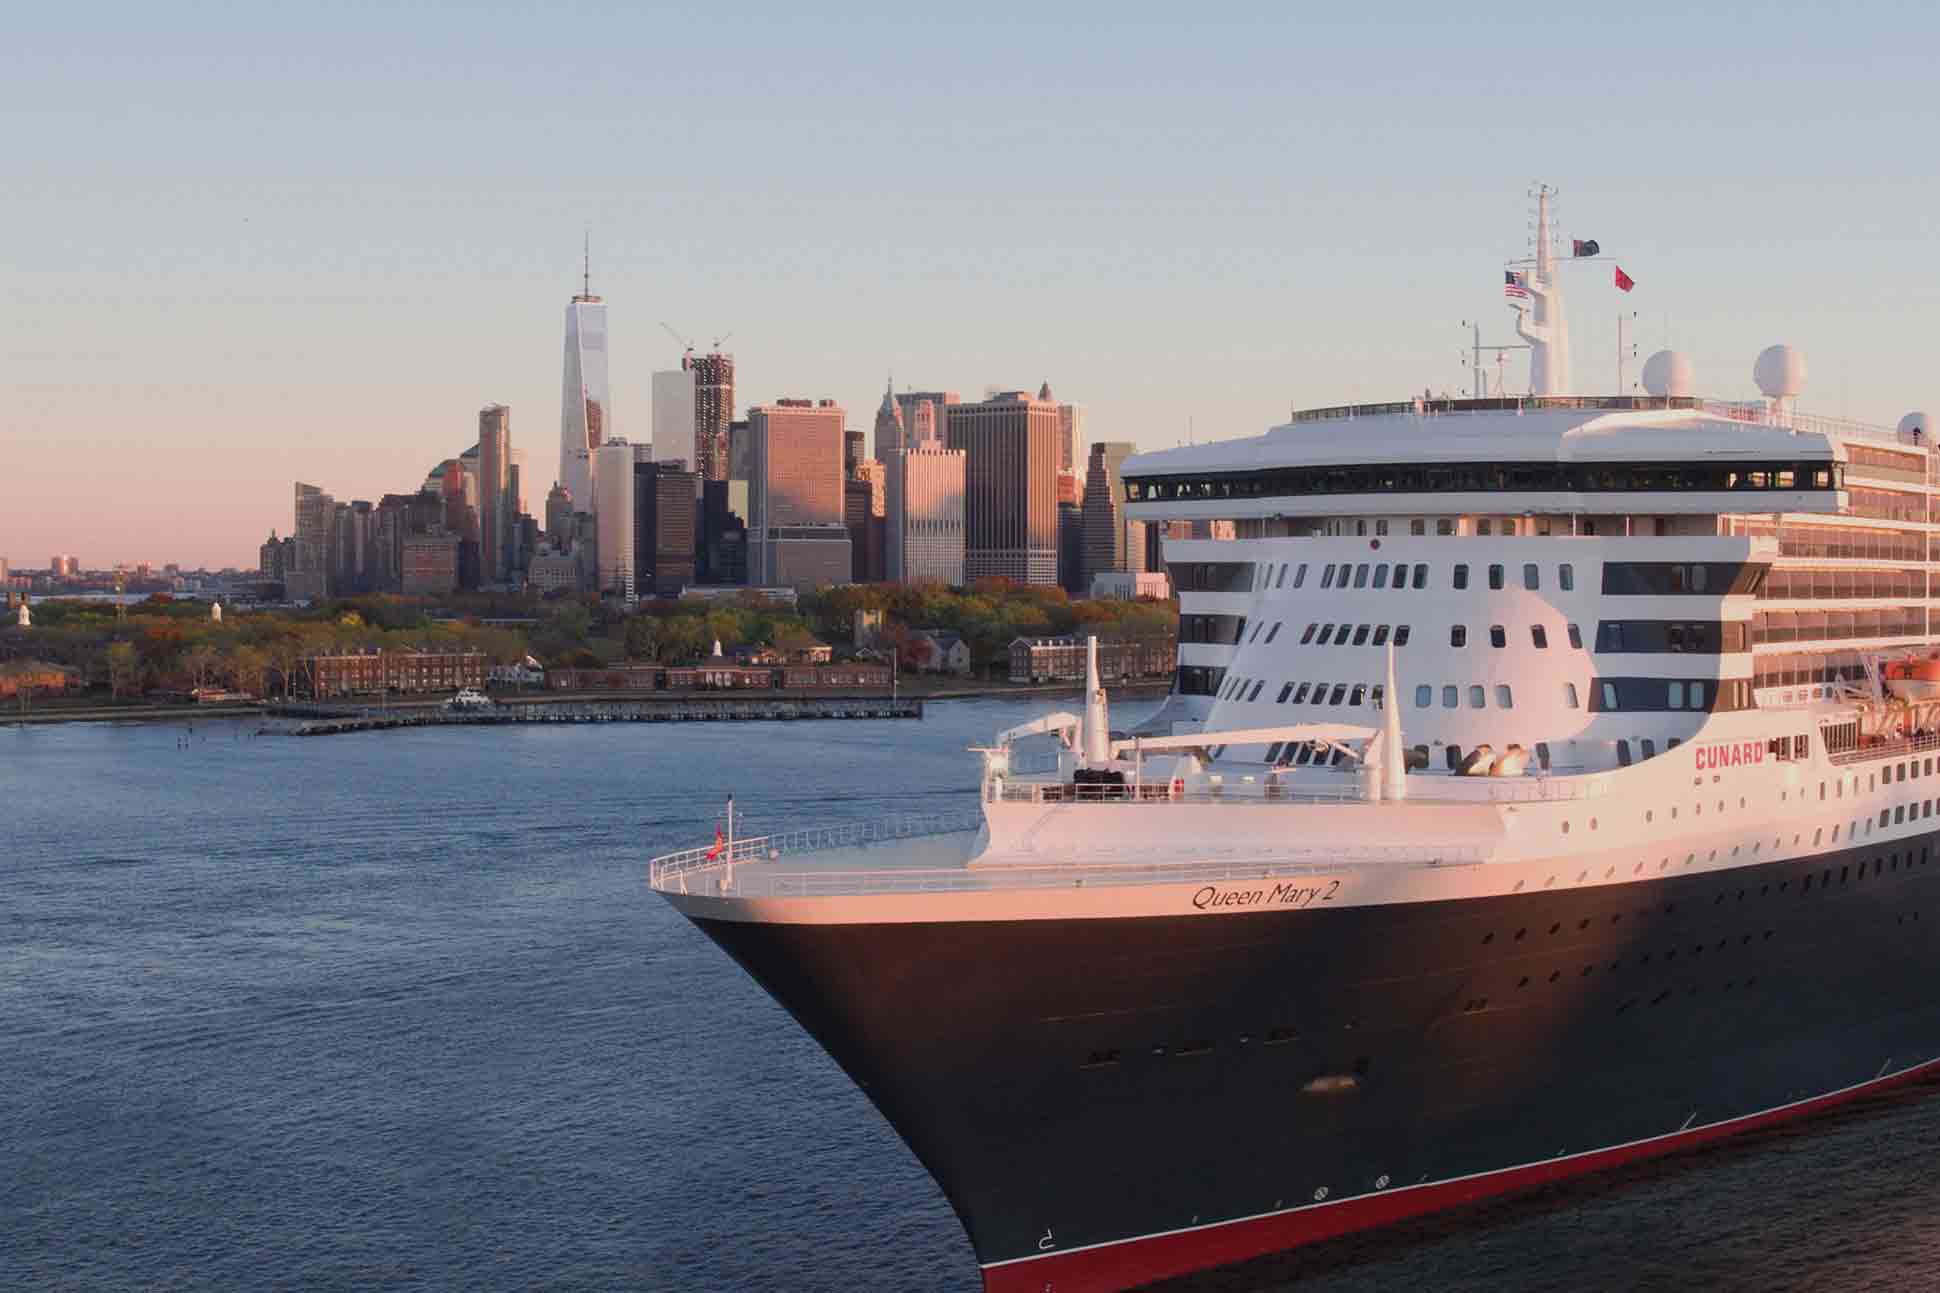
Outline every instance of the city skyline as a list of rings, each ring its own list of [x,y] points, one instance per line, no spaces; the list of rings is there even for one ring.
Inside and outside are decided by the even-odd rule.
[[[1548,11],[1478,24],[1419,5],[1314,23],[1265,13],[1185,24],[1111,11],[1036,19],[1000,9],[957,20],[818,21],[802,14],[611,14],[560,24],[509,13],[478,21],[436,6],[373,23],[300,14],[159,14],[111,4],[107,22],[36,10],[1,57],[0,99],[19,122],[0,386],[0,550],[18,571],[68,551],[95,567],[140,560],[246,566],[294,478],[371,500],[467,443],[482,403],[515,410],[537,500],[553,483],[546,431],[558,389],[559,305],[582,285],[582,229],[592,227],[594,285],[611,305],[613,435],[646,439],[651,374],[679,363],[661,321],[701,340],[732,334],[747,407],[797,391],[827,392],[866,421],[889,370],[911,389],[1054,388],[1086,404],[1089,437],[1164,445],[1253,434],[1306,406],[1462,389],[1463,319],[1511,340],[1498,289],[1505,220],[1538,178],[1562,186],[1561,233],[1598,238],[1639,281],[1628,298],[1587,277],[1571,282],[1577,387],[1598,394],[1615,385],[1615,314],[1635,309],[1640,356],[1668,342],[1692,355],[1704,394],[1749,396],[1751,357],[1775,340],[1801,347],[1813,370],[1801,407],[1883,423],[1936,401],[1923,349],[1940,297],[1922,265],[1940,179],[1904,161],[1932,120],[1919,53],[1940,30],[1931,8],[1883,4],[1748,23],[1735,13]],[[672,33],[733,49],[757,91],[725,102],[700,67],[670,67],[643,83],[633,63]],[[892,57],[898,43],[943,40],[963,74],[946,88]],[[1814,85],[1840,108],[1740,92],[1758,78]],[[107,75],[147,106],[139,121],[104,110],[91,88]],[[465,92],[484,68],[515,67],[491,102]],[[1047,82],[1010,57],[1020,47],[1064,70]],[[1031,184],[975,193],[993,171]],[[344,114],[346,71],[362,107]],[[376,43],[404,63],[372,63]]]

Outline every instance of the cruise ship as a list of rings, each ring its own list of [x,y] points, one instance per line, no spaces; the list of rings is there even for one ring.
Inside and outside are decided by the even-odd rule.
[[[934,1177],[964,1225],[990,1293],[1124,1289],[1713,1141],[1934,1074],[1940,1059],[1940,868],[1935,863],[1940,661],[1934,661],[1940,490],[1926,415],[1881,428],[1799,412],[1804,361],[1784,346],[1756,357],[1757,401],[1702,399],[1679,356],[1653,356],[1641,395],[1570,396],[1561,278],[1545,202],[1520,317],[1535,394],[1306,409],[1259,436],[1140,454],[1123,465],[1128,515],[1162,525],[1181,615],[1176,683],[1156,719],[1116,732],[1094,672],[1083,706],[997,735],[981,757],[981,802],[972,814],[720,842],[653,860],[651,885],[771,993],[859,1085]]]

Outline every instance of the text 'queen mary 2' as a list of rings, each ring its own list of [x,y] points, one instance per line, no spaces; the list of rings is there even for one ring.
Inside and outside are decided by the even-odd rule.
[[[1792,408],[1803,365],[1779,348],[1758,364],[1767,401],[1719,404],[1690,395],[1679,362],[1654,362],[1648,396],[1447,400],[1307,411],[1260,437],[1140,455],[1124,465],[1130,515],[1163,524],[1182,615],[1176,687],[1158,719],[1133,736],[1112,733],[1095,675],[1083,710],[1003,734],[984,755],[980,812],[966,822],[749,841],[655,860],[651,883],[782,1003],[866,1092],[939,1183],[966,1228],[990,1291],[1119,1289],[1715,1139],[1928,1074],[1940,1064],[1939,663],[1933,656],[1940,469],[1920,414],[1891,430],[1810,418]],[[1553,380],[1561,321],[1546,221],[1528,288],[1547,309],[1524,326]],[[1010,742],[1034,732],[1058,736],[1056,770],[1026,773]]]

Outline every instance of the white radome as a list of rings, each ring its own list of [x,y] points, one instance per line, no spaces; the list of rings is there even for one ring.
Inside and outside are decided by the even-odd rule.
[[[1802,353],[1787,345],[1769,346],[1758,355],[1754,368],[1754,379],[1762,394],[1771,399],[1791,398],[1799,395],[1806,377],[1806,366]]]
[[[1930,414],[1925,411],[1912,411],[1903,416],[1897,424],[1898,437],[1903,441],[1931,441],[1933,424]]]
[[[1642,385],[1651,396],[1687,397],[1694,393],[1694,369],[1688,357],[1680,352],[1662,350],[1651,355],[1646,361],[1642,371]]]

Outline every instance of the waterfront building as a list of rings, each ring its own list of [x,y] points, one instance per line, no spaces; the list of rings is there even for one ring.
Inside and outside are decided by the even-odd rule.
[[[597,590],[602,596],[614,596],[629,604],[637,599],[633,559],[634,547],[634,448],[623,439],[606,440],[595,452],[593,476]]]
[[[884,465],[884,578],[901,583],[936,582],[955,587],[964,584],[964,511],[966,456],[963,451],[931,447],[896,452]]]
[[[678,460],[634,463],[634,579],[639,595],[674,596],[696,576],[697,501],[695,495],[699,475],[685,470],[685,463]]]
[[[727,479],[729,474],[728,433],[735,406],[735,369],[733,356],[716,351],[706,355],[684,357],[682,366],[691,370],[694,383],[694,434],[692,468],[705,480]]]
[[[1146,599],[1165,600],[1171,597],[1171,586],[1169,576],[1161,572],[1101,572],[1093,576],[1089,588],[1089,595],[1094,598],[1109,598],[1123,600],[1137,600]]]
[[[834,400],[785,399],[749,409],[748,456],[751,534],[754,582],[810,588],[826,583],[849,583],[851,570],[848,532],[845,525],[842,466],[844,411]]]
[[[1013,683],[1031,683],[1081,681],[1086,678],[1087,638],[1071,635],[1014,639],[1009,647],[1010,679]],[[1173,673],[1177,643],[1168,637],[1145,640],[1103,641],[1097,643],[1099,678],[1103,679],[1161,676]]]
[[[457,534],[441,531],[436,533],[414,534],[403,539],[401,589],[405,595],[443,595],[454,591],[460,586],[461,566],[461,539]]]
[[[566,310],[559,481],[579,506],[585,506],[593,497],[594,453],[612,434],[607,345],[607,310],[602,298],[591,294],[589,269],[581,293],[573,297]]]
[[[1134,548],[1129,538],[1122,496],[1121,463],[1136,450],[1129,441],[1095,442],[1090,447],[1082,501],[1083,549],[1083,581],[1087,587],[1098,574],[1140,569],[1143,553]]]
[[[698,442],[696,436],[696,372],[684,362],[680,368],[653,372],[651,376],[651,441],[661,455],[679,457],[691,454]]]
[[[966,580],[1000,576],[1021,584],[1056,585],[1058,578],[1057,456],[1058,415],[1056,405],[1033,398],[1027,391],[1001,392],[977,403],[961,403],[944,407],[947,447],[966,452]]]
[[[510,436],[510,412],[508,407],[494,403],[480,409],[478,426],[479,519],[480,529],[481,581],[489,583],[504,582],[510,575],[512,504]]]
[[[315,699],[364,694],[444,692],[485,685],[490,661],[481,651],[386,651],[374,650],[315,654],[303,657],[295,677],[296,689]]]

